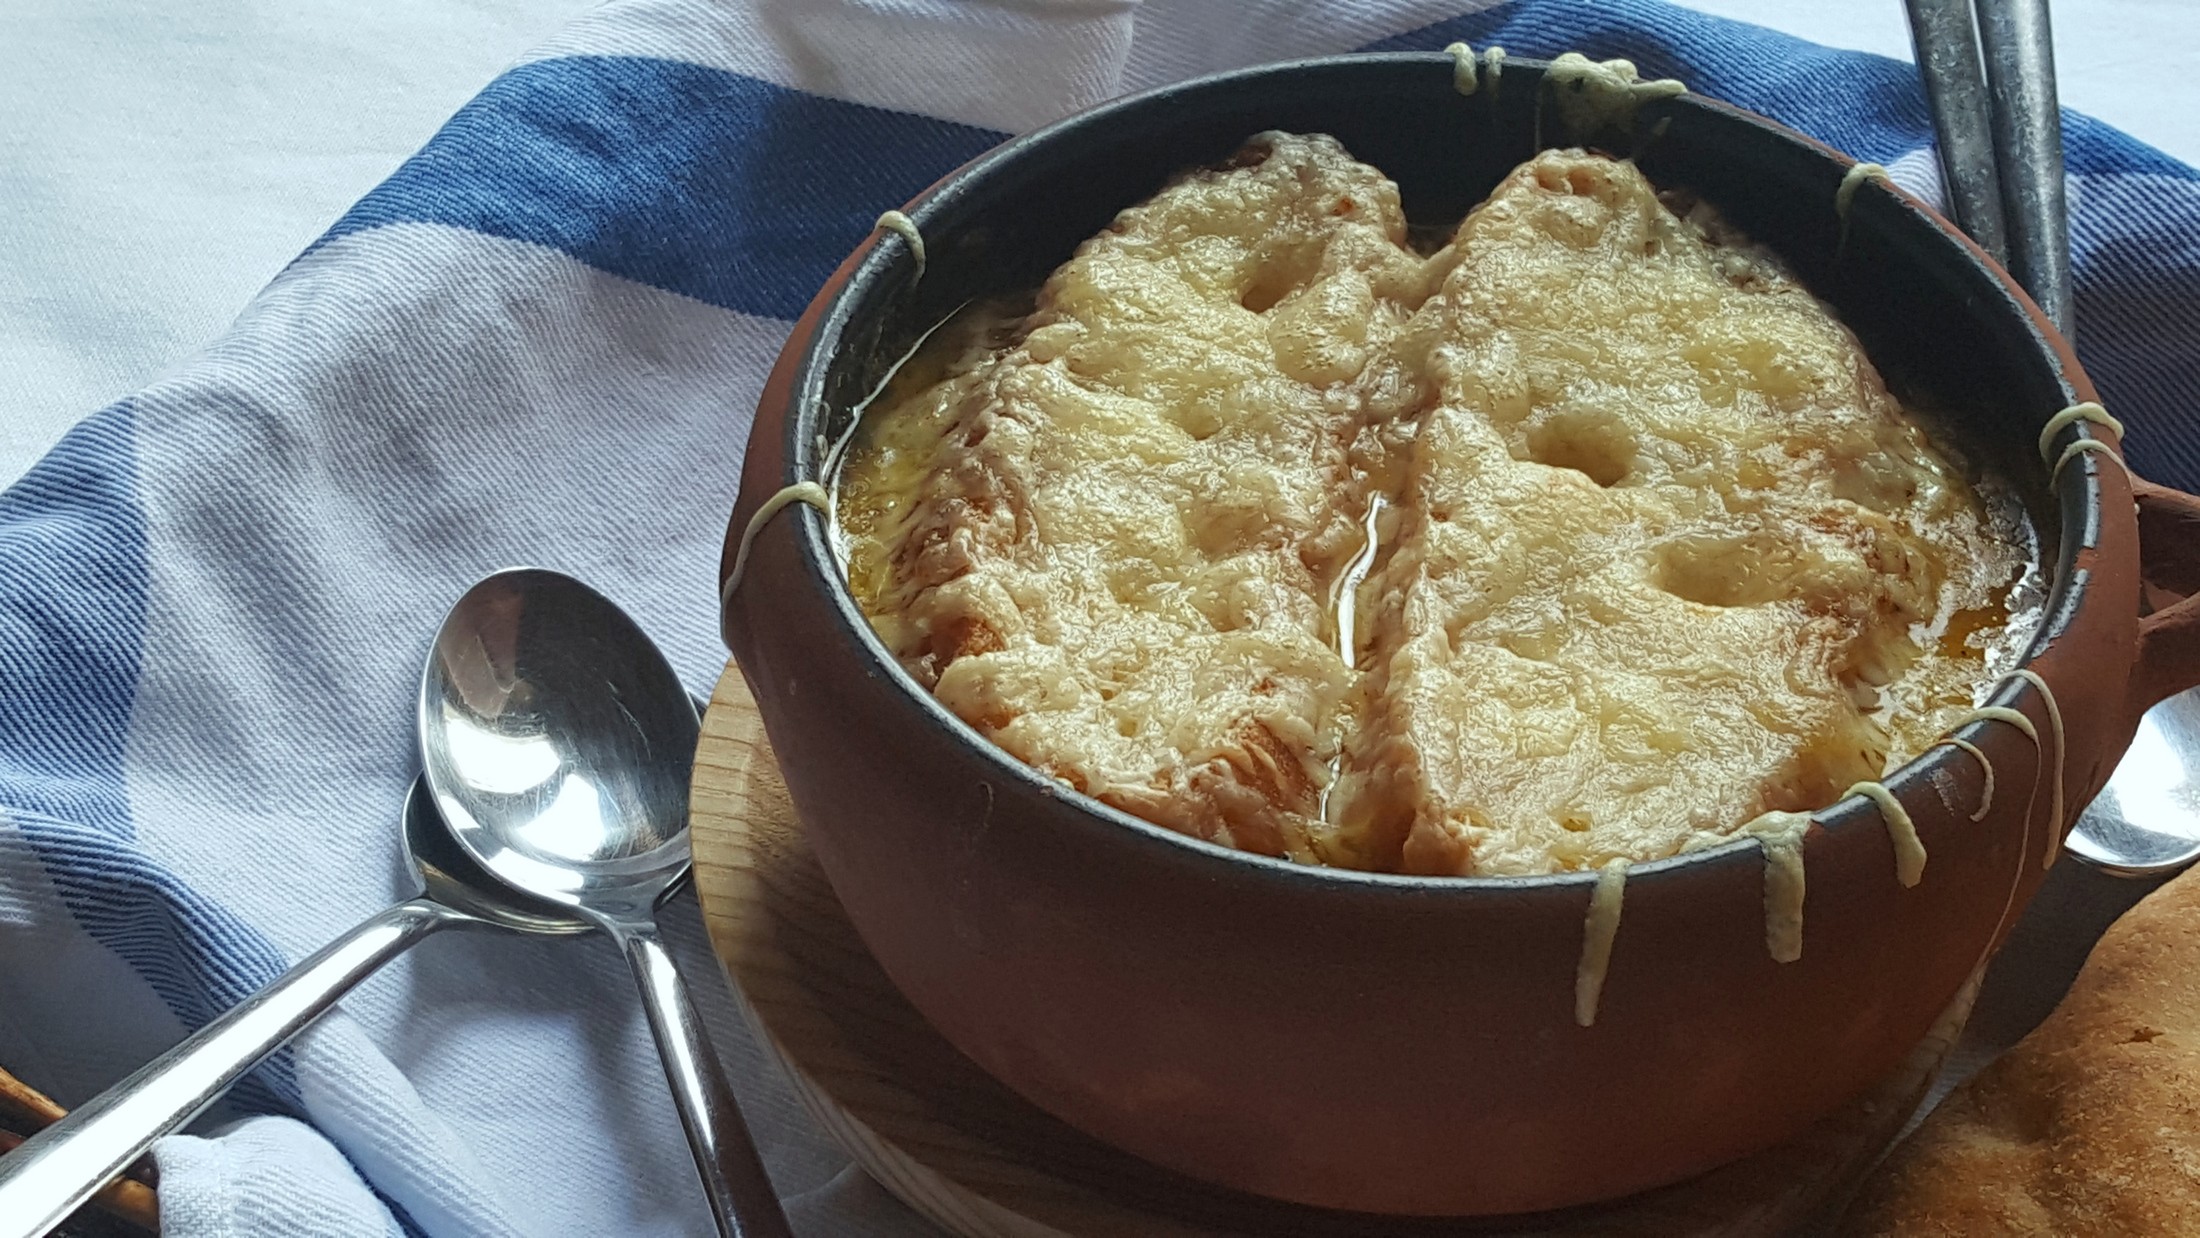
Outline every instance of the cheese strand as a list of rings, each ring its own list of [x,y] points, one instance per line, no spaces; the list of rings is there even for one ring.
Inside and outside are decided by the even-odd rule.
[[[1995,773],[1990,760],[1978,745],[1949,735],[1936,741],[1936,746],[1942,745],[1953,746],[1972,755],[1981,767],[1983,774],[1983,784],[1979,806],[1967,819],[1975,822],[1982,820],[1989,811],[1993,800]]]
[[[1454,42],[1443,50],[1452,57],[1454,64],[1454,87],[1461,96],[1470,96],[1476,93],[1479,85],[1476,66],[1476,55],[1470,44],[1463,42]]]
[[[831,512],[830,496],[823,486],[814,481],[802,481],[782,488],[767,499],[750,518],[738,546],[734,564],[721,591],[721,609],[725,607],[743,579],[753,544],[758,534],[773,516],[796,502],[806,503],[830,518]]]
[[[2099,403],[2087,401],[2072,405],[2058,412],[2048,419],[2039,437],[2038,446],[2043,463],[2048,462],[2052,448],[2052,441],[2063,428],[2081,420],[2106,427],[2120,438],[2124,436],[2124,425],[2109,413]]]
[[[2051,806],[2047,847],[2042,858],[2042,869],[2051,867],[2060,851],[2063,828],[2065,736],[2058,704],[2050,687],[2039,674],[2026,667],[2012,672],[2013,677],[2022,678],[2036,687],[2042,696],[2047,710],[2054,742]]]
[[[923,237],[912,220],[899,210],[888,210],[880,215],[875,222],[873,231],[888,231],[900,236],[909,246],[915,262],[916,277],[921,279],[926,269],[927,253]]]
[[[1927,860],[1927,854],[1912,819],[1898,799],[1879,781],[1864,781],[1851,786],[1841,797],[1861,795],[1876,802],[1887,828],[1895,851],[1898,881],[1906,888],[1915,887],[1921,879]]]
[[[1607,861],[1599,872],[1585,919],[1582,951],[1577,970],[1575,993],[1575,1019],[1579,1026],[1588,1027],[1594,1024],[1616,934],[1620,923],[1628,863],[1623,857]]]

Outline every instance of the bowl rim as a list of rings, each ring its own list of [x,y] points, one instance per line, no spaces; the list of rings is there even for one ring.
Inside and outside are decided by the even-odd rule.
[[[1331,891],[1383,891],[1425,897],[1544,891],[1588,891],[1600,878],[1595,869],[1535,874],[1406,874],[1312,864],[1230,847],[1162,826],[1098,800],[1016,758],[978,732],[918,683],[883,644],[858,606],[833,549],[826,515],[806,502],[794,506],[799,560],[864,660],[863,669],[895,684],[895,695],[998,775],[1065,804],[1144,846],[1165,848],[1172,858],[1293,884]],[[1113,98],[1003,142],[952,170],[900,208],[921,234],[939,213],[1008,167],[1130,111],[1193,92],[1226,91],[1256,80],[1353,66],[1452,71],[1453,57],[1440,52],[1350,52],[1249,66],[1200,76]],[[805,427],[832,414],[821,385],[842,344],[858,291],[889,275],[907,252],[906,246],[885,246],[874,228],[821,293],[815,325],[804,337],[789,382],[781,486],[824,481],[836,449],[818,430],[805,438]],[[2091,595],[2092,572],[2075,561],[2079,551],[2099,545],[2103,513],[2102,462],[2090,450],[2065,470],[2081,480],[2046,486],[2059,522],[2051,577],[2029,642],[1996,680],[1982,706],[2020,707],[2024,683],[2015,672],[2029,668],[2077,621]],[[2073,353],[2009,273],[1929,204],[1883,177],[1878,181],[1892,203],[1995,278],[2027,325],[2069,404],[2094,397]],[[1741,832],[1713,846],[1629,864],[1628,885],[1722,871],[1746,862],[1753,873],[1762,868],[1760,838]],[[1657,101],[1656,106],[1694,109],[1759,129],[1847,171],[1861,161],[1770,118],[1718,99],[1690,92]],[[1970,755],[1937,742],[1881,775],[1880,784],[1904,802],[1915,785]],[[1805,815],[1829,835],[1878,819],[1877,804],[1851,793]],[[1551,60],[1508,56],[1504,65],[1540,88]],[[1979,743],[1991,721],[1974,718],[1946,735]],[[2101,438],[2092,423],[2078,422],[2079,437]],[[860,410],[884,388],[884,379],[855,406]],[[2002,312],[1998,305],[1982,305],[1984,315]]]

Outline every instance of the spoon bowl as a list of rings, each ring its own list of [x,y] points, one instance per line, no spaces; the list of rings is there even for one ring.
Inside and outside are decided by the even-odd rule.
[[[595,926],[559,905],[522,894],[481,868],[457,842],[440,814],[424,777],[416,777],[409,789],[402,812],[401,846],[408,866],[419,876],[426,898],[487,923],[531,934],[575,935],[591,931]]]
[[[687,775],[699,733],[699,714],[670,666],[635,623],[612,602],[570,576],[518,567],[477,582],[452,609],[432,645],[419,697],[419,730],[426,778],[455,840],[480,866],[517,889],[588,916],[647,914],[688,866]]]
[[[618,606],[572,577],[536,568],[512,568],[482,579],[454,604],[433,642],[420,687],[417,717],[425,780],[454,841],[466,857],[519,893],[592,922],[616,939],[632,967],[720,1234],[780,1238],[790,1232],[725,1075],[655,924],[655,908],[689,873],[688,784],[701,725],[698,709],[659,650]]]
[[[2118,876],[2147,877],[2180,870],[2200,859],[2200,690],[2191,690],[2163,701],[2142,718],[2131,745],[2099,796],[2086,808],[2066,842],[2067,851],[2084,862]]]

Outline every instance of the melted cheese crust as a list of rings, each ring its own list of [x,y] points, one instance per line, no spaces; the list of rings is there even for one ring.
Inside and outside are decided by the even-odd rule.
[[[852,582],[884,641],[950,708],[1007,751],[1104,801],[1173,828],[1235,846],[1307,860],[1354,676],[1329,643],[1330,586],[1354,551],[1361,507],[1347,453],[1365,397],[1354,383],[1426,294],[1421,263],[1408,251],[1396,187],[1325,138],[1276,139],[1227,168],[1195,173],[1119,219],[1045,283],[1033,312],[990,333],[983,324],[941,347],[956,354],[943,377],[868,419],[841,483]]]
[[[1147,820],[1230,845],[1312,862],[1427,873],[1538,873],[1657,858],[1776,810],[1815,808],[1931,741],[1969,700],[2019,554],[1826,308],[1703,207],[1670,208],[1632,165],[1576,151],[1546,152],[1514,172],[1434,256],[1411,250],[1395,187],[1328,138],[1262,134],[1226,166],[1191,173],[1120,217],[1046,281],[1028,313],[975,316],[943,333],[865,421],[840,482],[851,584],[886,645],[953,710],[1017,758]],[[1361,523],[1380,502],[1378,554],[1357,591],[1358,648],[1338,649],[1335,590],[1366,542]]]

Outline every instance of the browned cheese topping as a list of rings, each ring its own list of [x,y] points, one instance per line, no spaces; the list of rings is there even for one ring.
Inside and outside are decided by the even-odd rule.
[[[1926,745],[1966,709],[2022,554],[1950,460],[1890,395],[1849,332],[1778,264],[1700,205],[1664,200],[1631,164],[1577,151],[1548,151],[1514,171],[1437,252],[1415,251],[1392,183],[1326,137],[1262,134],[1226,166],[1189,173],[1091,239],[1021,307],[967,315],[941,332],[867,415],[839,483],[851,585],[887,647],[952,710],[1015,757],[1131,814],[1220,843],[1308,862],[1435,874],[1570,872],[1663,857],[1776,811],[1817,809]],[[1355,589],[1350,648],[1339,649],[1339,585]]]

